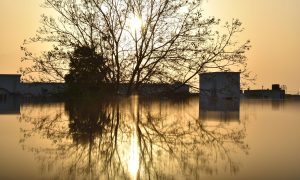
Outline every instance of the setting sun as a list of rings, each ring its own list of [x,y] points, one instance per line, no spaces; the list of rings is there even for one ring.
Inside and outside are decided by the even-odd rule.
[[[130,19],[130,28],[134,31],[140,31],[142,27],[143,23],[142,24],[142,19],[139,17],[133,15]]]

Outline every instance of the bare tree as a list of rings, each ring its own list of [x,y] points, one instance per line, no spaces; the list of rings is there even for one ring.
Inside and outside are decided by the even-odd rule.
[[[249,41],[242,43],[236,42],[234,38],[236,34],[242,31],[241,21],[234,19],[226,24],[220,32],[214,30],[221,21],[213,17],[203,18],[200,0],[130,0],[126,1],[118,0],[45,0],[43,7],[54,9],[57,14],[56,16],[42,15],[42,25],[35,37],[25,41],[21,49],[25,51],[24,61],[32,61],[34,65],[21,69],[21,72],[28,77],[32,77],[50,81],[64,81],[64,77],[69,71],[69,54],[77,47],[88,47],[94,49],[106,59],[105,66],[109,68],[108,78],[118,89],[119,83],[129,83],[128,93],[139,88],[140,83],[167,82],[180,82],[184,84],[192,83],[199,73],[210,71],[224,71],[233,70],[246,72],[246,60],[245,51],[249,49]],[[45,51],[40,55],[35,55],[26,48],[28,43],[36,43],[45,42],[52,44],[52,49]]]

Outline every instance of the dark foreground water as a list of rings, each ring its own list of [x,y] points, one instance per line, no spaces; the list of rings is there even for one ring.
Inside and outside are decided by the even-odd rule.
[[[300,179],[300,101],[242,100],[239,106],[233,106],[229,103],[221,106],[206,107],[199,105],[199,98],[195,97],[184,100],[147,100],[134,97],[102,102],[98,101],[81,101],[57,103],[25,103],[19,104],[13,101],[0,104],[0,179],[202,179],[206,180],[218,179]]]

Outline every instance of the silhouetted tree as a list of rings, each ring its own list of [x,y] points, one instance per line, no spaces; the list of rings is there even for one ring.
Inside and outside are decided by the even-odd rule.
[[[96,53],[94,48],[87,47],[77,47],[74,51],[70,56],[69,73],[65,77],[65,81],[71,89],[75,88],[81,90],[91,90],[95,91],[108,89],[110,85],[108,78],[109,68],[107,68],[106,61],[104,57],[100,54]]]
[[[22,61],[33,61],[33,66],[21,69],[22,74],[37,78],[39,74],[40,80],[55,81],[63,81],[65,76],[70,71],[68,53],[76,47],[88,47],[95,50],[99,54],[103,55],[109,72],[108,81],[117,85],[124,82],[129,83],[128,93],[138,89],[141,83],[166,82],[170,83],[175,82],[192,83],[196,80],[199,73],[209,71],[224,71],[233,70],[246,72],[246,58],[245,53],[249,48],[249,41],[242,43],[235,42],[235,35],[243,30],[239,20],[233,19],[231,23],[226,23],[220,32],[212,30],[221,22],[213,17],[203,18],[200,0],[139,0],[135,1],[103,0],[44,0],[44,7],[54,9],[58,16],[42,15],[42,25],[35,37],[25,41],[22,48],[26,54]],[[46,42],[52,44],[53,48],[44,52],[39,57],[27,50],[26,43]]]

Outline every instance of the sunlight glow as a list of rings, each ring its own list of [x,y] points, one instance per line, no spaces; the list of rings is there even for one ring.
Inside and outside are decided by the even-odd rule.
[[[129,172],[133,180],[136,180],[138,174],[140,161],[139,156],[139,148],[137,130],[136,123],[138,116],[138,107],[139,99],[137,95],[133,95],[132,97],[131,95],[131,105],[132,119],[133,121],[132,126],[133,134],[132,132],[131,142],[129,150],[128,169]]]
[[[180,8],[179,11],[181,14],[185,14],[189,12],[189,8],[186,6],[184,6]]]
[[[131,29],[136,32],[141,30],[143,23],[142,24],[142,19],[140,17],[133,15],[132,15],[129,22],[131,24],[129,24]]]
[[[135,180],[137,179],[137,175],[139,168],[139,160],[140,162],[139,155],[139,150],[138,141],[137,137],[136,132],[134,132],[131,140],[130,151],[130,153],[128,163],[128,169],[131,176],[133,180]]]

